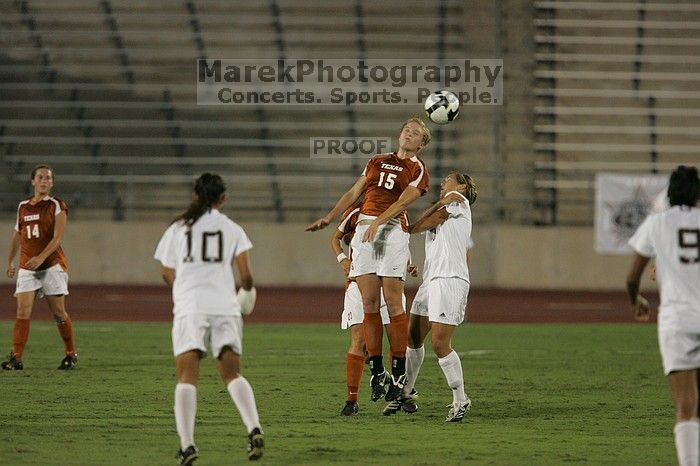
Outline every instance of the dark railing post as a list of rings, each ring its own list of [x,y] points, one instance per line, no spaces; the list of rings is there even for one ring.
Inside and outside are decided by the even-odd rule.
[[[651,172],[657,175],[658,171],[657,163],[658,165],[657,137],[657,118],[655,110],[656,108],[656,100],[653,96],[648,98],[647,102],[648,104],[648,114],[650,131],[649,134],[649,140],[651,148],[650,155],[652,167]]]

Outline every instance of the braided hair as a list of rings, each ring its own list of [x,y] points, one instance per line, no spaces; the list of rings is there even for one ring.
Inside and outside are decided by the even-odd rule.
[[[467,199],[470,205],[474,204],[477,198],[478,192],[477,187],[475,182],[471,176],[465,173],[453,172],[452,174],[454,175],[456,180],[460,185],[462,184],[466,185],[465,189],[461,192]]]
[[[226,190],[226,186],[220,175],[208,173],[205,173],[197,178],[194,187],[195,198],[186,211],[174,219],[172,223],[182,220],[186,226],[190,227],[203,215],[212,209],[212,207],[220,201]]]
[[[695,206],[700,198],[700,181],[697,168],[682,165],[677,167],[675,171],[671,174],[669,186],[667,193],[669,200],[670,206],[680,205]]]

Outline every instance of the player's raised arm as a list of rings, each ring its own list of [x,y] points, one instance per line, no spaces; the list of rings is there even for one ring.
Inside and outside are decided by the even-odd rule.
[[[305,228],[305,231],[316,231],[324,228],[355,202],[363,192],[366,184],[366,177],[362,174],[355,183],[338,201],[334,207],[330,212]]]
[[[407,186],[396,201],[391,205],[381,214],[374,219],[365,232],[363,238],[363,242],[372,241],[376,235],[378,228],[383,224],[396,217],[423,194],[421,190],[413,186]]]
[[[425,231],[430,230],[443,223],[449,216],[448,212],[440,202],[438,201],[425,211],[421,215],[416,221],[409,225],[409,233],[419,233]]]

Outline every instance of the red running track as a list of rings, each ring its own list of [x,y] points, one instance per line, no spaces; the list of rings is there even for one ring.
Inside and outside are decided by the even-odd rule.
[[[478,323],[540,323],[633,322],[625,292],[579,291],[476,289],[471,291],[468,308],[468,321]],[[171,320],[171,292],[164,286],[124,286],[72,285],[66,303],[68,311],[75,320],[90,321],[143,321],[162,322]],[[254,313],[245,322],[288,323],[339,323],[343,300],[343,288],[309,287],[259,287],[258,299]],[[0,285],[0,319],[15,319],[14,285]],[[51,316],[45,304],[39,301],[36,305],[31,319],[49,320]],[[658,303],[658,296],[654,293],[647,293],[654,309]],[[409,306],[415,293],[415,288],[407,291]]]

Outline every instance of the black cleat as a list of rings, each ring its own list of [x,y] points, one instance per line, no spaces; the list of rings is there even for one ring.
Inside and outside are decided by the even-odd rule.
[[[75,368],[77,364],[78,359],[76,354],[72,355],[66,355],[58,367],[59,370],[71,370]]]
[[[359,411],[359,407],[357,402],[353,401],[346,401],[346,403],[340,413],[341,416],[352,416],[357,415]]]
[[[407,377],[405,373],[396,378],[392,375],[390,380],[390,384],[385,396],[385,401],[391,401],[396,400],[403,396],[403,389],[407,381]]]
[[[176,457],[177,461],[176,466],[189,466],[193,464],[195,460],[199,457],[199,450],[193,445],[191,445],[183,451],[182,449],[178,450]]]
[[[390,374],[385,371],[382,374],[372,375],[370,380],[371,394],[371,400],[374,402],[385,396],[386,390],[386,385],[390,382],[391,378]]]
[[[390,402],[389,402],[382,412],[383,415],[387,416],[395,414],[400,410],[402,410],[407,413],[412,414],[418,410],[417,406],[413,399],[409,396],[402,396]]]
[[[2,362],[1,366],[3,370],[23,370],[23,364],[21,360],[17,360],[14,353],[12,351],[8,357],[7,361]]]
[[[263,434],[259,428],[254,428],[252,432],[248,436],[248,460],[256,460],[260,459],[263,455],[264,449],[264,438]]]
[[[403,411],[409,414],[411,414],[417,412],[418,408],[418,407],[414,399],[410,398],[404,398],[403,402],[401,407]]]

